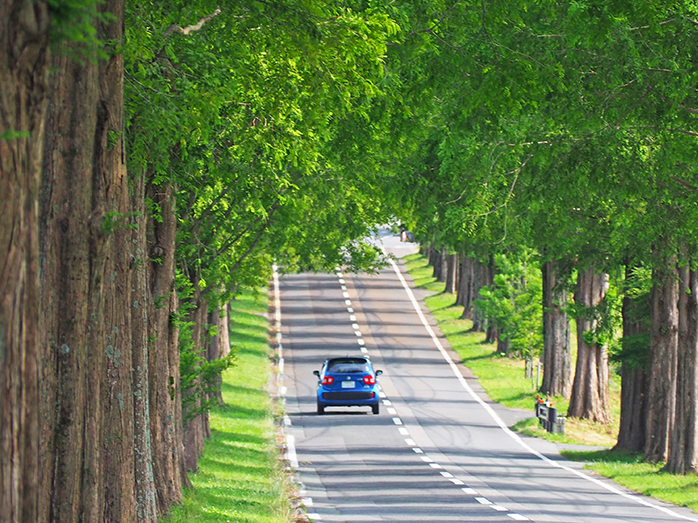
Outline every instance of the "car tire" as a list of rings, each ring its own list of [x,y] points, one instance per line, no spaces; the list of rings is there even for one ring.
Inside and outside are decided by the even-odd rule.
[[[325,406],[322,404],[318,402],[317,405],[317,413],[318,415],[322,415],[325,414]]]
[[[377,402],[375,405],[372,405],[372,411],[374,415],[378,415],[380,410],[380,406]]]

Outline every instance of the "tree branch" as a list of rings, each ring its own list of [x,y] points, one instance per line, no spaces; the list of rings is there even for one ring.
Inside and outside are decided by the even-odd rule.
[[[200,30],[204,24],[208,22],[217,16],[221,13],[221,9],[217,8],[214,12],[202,18],[195,24],[187,26],[183,28],[175,24],[170,25],[163,35],[166,38],[174,33],[178,33],[187,36],[192,32]]]

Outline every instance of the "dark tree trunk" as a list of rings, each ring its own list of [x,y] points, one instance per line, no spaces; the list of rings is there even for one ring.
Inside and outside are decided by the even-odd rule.
[[[203,412],[190,419],[186,424],[184,431],[184,457],[187,470],[198,471],[198,460],[204,448],[205,439],[211,436],[207,413]],[[208,304],[201,299],[201,293],[197,290],[194,298],[196,306],[190,314],[190,319],[193,323],[193,338],[195,346],[194,350],[205,359],[207,354],[208,341],[205,337],[205,328],[208,315]],[[207,398],[199,396],[192,404],[191,408],[200,408]],[[197,284],[194,289],[199,289]],[[187,417],[187,413],[183,414]]]
[[[47,3],[10,0],[0,3],[0,134],[16,132],[25,134],[20,137],[5,136],[0,138],[0,272],[0,519],[0,521],[13,523],[39,521],[39,503],[43,494],[39,487],[39,478],[44,472],[40,467],[40,430],[39,401],[40,345],[39,226],[38,205],[47,90],[49,17]]]
[[[621,365],[621,403],[620,424],[617,444],[615,448],[640,452],[644,450],[646,439],[647,389],[648,381],[646,365],[637,357],[630,361],[623,361]],[[623,341],[624,349],[634,346],[633,352],[643,351],[638,345],[648,345],[649,335],[649,312],[647,304],[647,298],[634,299],[625,295],[623,302]]]
[[[464,307],[461,318],[466,319],[472,319],[473,286],[474,282],[474,258],[463,255],[461,257],[461,265],[457,299],[456,304]]]
[[[542,265],[543,323],[543,340],[544,344],[543,359],[543,378],[540,390],[543,394],[551,396],[559,395],[568,398],[571,392],[572,378],[572,356],[570,340],[570,325],[567,315],[562,308],[567,302],[567,295],[565,290],[561,288],[557,279],[556,265],[550,260]]]
[[[445,277],[444,273],[443,250],[433,249],[432,254],[433,264],[432,262],[433,270],[432,276],[438,281],[444,281]]]
[[[159,209],[159,220],[148,218],[149,272],[149,290],[151,298],[148,304],[149,360],[150,412],[153,468],[157,497],[158,514],[165,514],[182,499],[182,485],[190,485],[184,464],[183,431],[180,379],[178,330],[171,320],[172,315],[179,309],[175,284],[175,252],[176,222],[174,194],[170,185],[149,185],[145,188],[147,196]]]
[[[698,361],[698,272],[685,266],[679,269],[678,342],[676,386],[676,400],[674,424],[670,442],[669,454],[664,470],[678,474],[696,474],[698,470]]]
[[[589,313],[583,315],[577,319],[577,329],[578,351],[575,376],[570,398],[568,416],[586,419],[602,423],[608,423],[610,419],[608,400],[608,357],[606,348],[596,343],[587,343],[585,333],[593,331],[596,327],[597,322],[591,313],[592,308],[597,306],[604,298],[606,290],[607,276],[603,274],[594,274],[593,267],[578,273],[575,300],[577,305],[586,308]]]
[[[489,264],[476,261],[474,270],[475,276],[473,287],[473,300],[477,300],[479,297],[479,291],[484,287],[492,285],[493,281],[493,276]],[[485,332],[487,329],[487,318],[482,314],[476,310],[473,311],[473,330],[479,332]]]
[[[653,288],[651,293],[650,304],[651,329],[647,423],[646,442],[644,456],[646,461],[651,462],[667,461],[668,456],[670,435],[673,428],[676,401],[676,363],[678,339],[678,286],[674,259],[667,264],[667,269],[655,271]]]
[[[458,258],[458,254],[447,254],[446,261],[446,281],[445,292],[448,293],[455,294],[457,289],[459,267]]]

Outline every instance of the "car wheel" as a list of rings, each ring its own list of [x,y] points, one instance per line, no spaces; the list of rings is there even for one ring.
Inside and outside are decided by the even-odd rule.
[[[375,415],[379,414],[380,407],[378,403],[374,404],[376,405],[372,405],[372,411]]]
[[[323,415],[325,412],[325,406],[322,404],[318,402],[317,405],[317,414],[319,415]]]

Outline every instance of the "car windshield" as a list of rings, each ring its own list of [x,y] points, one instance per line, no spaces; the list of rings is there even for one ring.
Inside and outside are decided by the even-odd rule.
[[[328,364],[327,372],[338,373],[357,373],[370,372],[370,368],[366,360],[360,359],[339,359],[335,360],[331,360]]]

